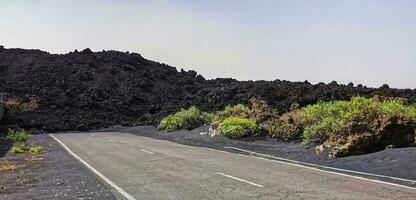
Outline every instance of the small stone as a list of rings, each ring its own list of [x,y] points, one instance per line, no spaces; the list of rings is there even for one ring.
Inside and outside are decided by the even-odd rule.
[[[322,144],[320,145],[319,145],[315,147],[315,153],[318,155],[320,155],[326,151],[326,149],[324,145]]]

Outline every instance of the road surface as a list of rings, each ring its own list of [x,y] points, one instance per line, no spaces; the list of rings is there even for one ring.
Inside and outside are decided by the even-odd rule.
[[[115,187],[114,191],[120,199],[176,199],[180,200],[189,199],[324,199],[361,199],[365,200],[376,199],[416,199],[416,189],[397,186],[329,173],[248,156],[203,148],[183,145],[168,141],[147,138],[125,133],[106,132],[96,133],[74,133],[52,134],[79,159],[105,182],[110,183],[109,187]]]

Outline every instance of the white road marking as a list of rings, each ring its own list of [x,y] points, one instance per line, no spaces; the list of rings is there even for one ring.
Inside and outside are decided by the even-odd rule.
[[[108,137],[108,141],[113,143],[117,143],[118,142],[113,140],[109,138]]]
[[[140,149],[140,151],[150,154],[152,154],[153,156],[154,153],[150,151],[142,149]]]
[[[120,187],[110,180],[97,170],[91,166],[83,160],[73,152],[64,144],[52,134],[47,134],[59,143],[69,154],[75,158],[93,172],[112,187],[123,196],[128,200],[137,200],[129,194]]]
[[[252,185],[256,186],[257,187],[263,188],[264,186],[258,184],[242,179],[229,175],[219,172],[216,172],[217,175],[219,175],[233,179],[239,181]]]
[[[91,136],[95,137],[96,135],[91,133],[90,136]]]
[[[274,158],[280,160],[273,160],[265,158],[254,156],[248,156],[250,157],[262,160],[285,164],[299,167],[327,173],[339,175],[367,181],[385,184],[393,186],[401,187],[409,189],[416,190],[416,188],[394,183],[387,182],[373,179],[366,178],[358,176],[350,175],[342,173],[325,170],[316,168],[317,167],[321,167],[323,168],[337,170],[347,172],[355,173],[365,175],[369,175],[398,180],[409,182],[413,184],[416,183],[416,181],[411,180],[392,177],[380,175],[361,172],[348,170],[344,170],[342,169],[329,167],[313,164],[306,163],[298,161],[291,160],[283,158],[276,157],[268,155],[250,151],[233,147],[225,147],[223,148],[239,150],[247,153],[256,154],[265,157]],[[309,167],[304,165],[310,165],[316,167]],[[242,156],[246,156],[248,155],[244,155]]]

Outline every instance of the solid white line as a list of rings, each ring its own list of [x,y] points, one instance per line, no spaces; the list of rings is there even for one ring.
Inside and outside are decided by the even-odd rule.
[[[142,149],[140,149],[140,151],[150,154],[152,154],[153,156],[154,153],[150,151]]]
[[[414,180],[400,178],[382,175],[369,173],[350,170],[332,167],[325,166],[316,164],[303,162],[289,159],[283,158],[265,154],[255,152],[234,147],[223,147],[227,149],[232,149],[248,153],[252,154],[256,154],[261,156],[263,157],[267,157],[276,159],[286,161],[303,165],[307,165],[317,167],[339,171],[353,173],[357,174],[373,176],[383,178],[387,178],[395,180],[408,182],[416,184],[416,181]]]
[[[223,176],[239,181],[250,184],[251,185],[253,185],[257,187],[263,188],[264,186],[258,184],[242,179],[229,175],[219,172],[216,172],[216,174]]]
[[[51,134],[47,134],[51,137],[57,141],[69,154],[75,158],[84,165],[88,168],[98,176],[104,181],[107,183],[123,196],[128,200],[137,200],[129,194],[120,187],[113,182],[102,174],[97,170],[91,166],[83,160],[73,152],[63,143],[53,135]]]
[[[334,174],[342,176],[349,177],[362,180],[390,185],[393,186],[401,187],[413,190],[416,190],[416,188],[394,183],[387,182],[373,179],[366,178],[358,176],[350,175],[342,173],[325,170],[316,168],[317,167],[309,167],[302,164],[318,166],[325,168],[331,168],[329,167],[328,167],[312,164],[289,160],[283,158],[275,157],[274,158],[283,160],[285,161],[273,160],[259,157],[255,156],[250,156],[250,157],[262,160],[285,164],[299,167],[313,170],[327,173]],[[272,157],[274,156],[271,156],[250,151],[233,147],[226,147],[229,149],[237,149],[241,151],[248,152],[253,154],[257,154],[266,157]],[[416,182],[414,181],[405,179],[401,179],[411,182]],[[398,178],[392,177],[388,177],[394,179],[401,180]],[[341,170],[342,172],[342,169],[334,168],[331,169]],[[366,174],[367,173],[362,172],[358,172],[362,174]],[[367,174],[369,175],[374,175],[372,174]],[[349,171],[352,172],[356,172],[354,171]],[[344,171],[348,171],[350,170],[346,170]],[[377,176],[381,176],[383,175],[379,175]],[[297,164],[294,163],[299,163]],[[387,177],[389,176],[384,176]]]

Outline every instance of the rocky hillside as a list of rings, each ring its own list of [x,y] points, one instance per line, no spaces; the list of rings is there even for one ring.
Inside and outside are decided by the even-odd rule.
[[[179,71],[175,68],[167,65],[145,59],[140,54],[111,51],[93,52],[87,48],[80,52],[76,51],[61,55],[48,53],[40,50],[6,49],[0,46],[0,91],[6,99],[17,99],[24,102],[34,98],[38,100],[39,108],[33,111],[22,114],[18,112],[8,112],[1,123],[16,124],[22,127],[42,129],[46,131],[86,130],[118,125],[156,124],[162,117],[188,106],[195,105],[206,111],[213,111],[221,109],[226,105],[240,102],[246,104],[251,97],[257,97],[265,100],[281,113],[287,111],[293,102],[305,105],[319,101],[346,100],[355,95],[370,97],[376,94],[387,96],[398,96],[407,98],[416,103],[416,90],[404,89],[391,89],[386,85],[380,88],[369,88],[359,85],[355,87],[351,84],[347,85],[339,85],[335,82],[328,84],[321,83],[314,85],[307,82],[271,81],[239,81],[232,79],[224,79],[206,80],[194,71]]]

